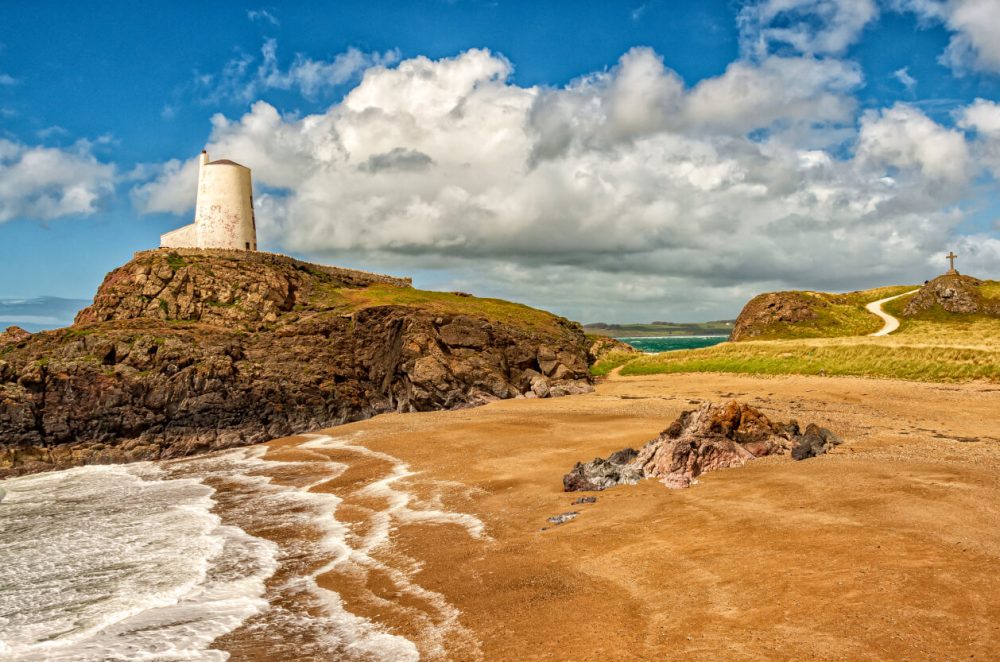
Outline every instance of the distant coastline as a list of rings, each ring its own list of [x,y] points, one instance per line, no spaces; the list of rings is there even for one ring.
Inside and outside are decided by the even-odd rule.
[[[654,336],[622,337],[616,338],[647,354],[682,350],[697,349],[716,345],[728,340],[728,336],[718,335],[680,335],[676,334],[669,336]]]
[[[674,334],[672,335],[650,336],[619,336],[615,339],[626,341],[631,340],[638,340],[675,339],[679,338],[704,339],[712,338],[713,339],[719,338],[723,339],[728,338],[728,335],[716,334],[691,335],[683,334]]]
[[[48,296],[17,299],[0,299],[0,331],[9,326],[18,326],[31,333],[70,326],[77,312],[90,304],[92,300],[70,299]]]

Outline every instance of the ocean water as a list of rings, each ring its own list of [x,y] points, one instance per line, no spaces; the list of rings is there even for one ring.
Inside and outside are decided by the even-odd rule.
[[[470,515],[443,510],[437,497],[422,501],[407,482],[414,476],[405,463],[344,438],[313,435],[300,448],[301,461],[281,462],[264,459],[264,447],[251,447],[171,462],[85,467],[0,481],[0,661],[227,660],[230,653],[264,659],[418,660],[422,651],[442,655],[444,641],[465,641],[463,659],[478,658],[478,643],[458,624],[458,613],[444,598],[413,581],[420,564],[404,557],[394,566],[379,554],[392,549],[394,532],[401,523],[427,523],[459,526],[473,538],[487,538],[482,522]],[[411,640],[391,633],[382,625],[351,613],[336,592],[322,588],[320,578],[331,573],[365,577],[369,572],[389,577],[397,594],[424,606],[405,616],[420,626]],[[344,456],[377,461],[386,473],[357,490],[357,497],[386,503],[384,509],[373,511],[362,538],[335,517],[343,498],[321,487],[348,469]]]
[[[212,511],[214,490],[195,478],[167,479],[156,466],[146,463],[127,466],[87,467],[3,481],[0,505],[0,660],[225,660],[224,653],[205,650],[210,642],[267,606],[263,598],[264,580],[276,570],[277,546],[223,523]]]
[[[727,336],[664,336],[662,337],[623,337],[617,339],[632,346],[641,351],[651,353],[688,349],[693,349],[712,346],[728,340]]]

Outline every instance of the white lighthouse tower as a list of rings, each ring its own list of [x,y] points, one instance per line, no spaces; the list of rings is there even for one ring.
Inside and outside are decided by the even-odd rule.
[[[200,154],[198,185],[194,223],[161,235],[160,248],[195,248],[257,251],[256,231],[253,204],[251,173],[250,169],[229,160],[210,161],[206,150]]]

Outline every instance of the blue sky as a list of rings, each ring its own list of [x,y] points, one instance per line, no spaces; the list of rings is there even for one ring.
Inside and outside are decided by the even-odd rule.
[[[787,0],[783,2],[454,2],[223,3],[4,3],[0,47],[0,299],[44,295],[88,298],[106,272],[157,242],[159,234],[190,221],[192,160],[204,146],[254,169],[262,248],[326,262],[414,276],[418,286],[463,290],[524,301],[585,321],[731,318],[756,291],[787,288],[848,289],[922,280],[942,270],[948,249],[960,252],[960,269],[1000,279],[1000,198],[997,193],[1000,150],[1000,3],[996,0]]]

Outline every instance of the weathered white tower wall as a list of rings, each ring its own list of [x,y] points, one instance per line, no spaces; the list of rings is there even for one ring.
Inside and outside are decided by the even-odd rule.
[[[257,250],[255,220],[253,207],[251,169],[228,160],[209,162],[207,152],[203,151],[200,158],[194,223],[161,236],[161,247],[230,249],[235,250]]]
[[[181,248],[198,248],[196,225],[190,224],[161,235],[160,242],[160,247]]]

